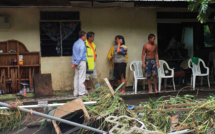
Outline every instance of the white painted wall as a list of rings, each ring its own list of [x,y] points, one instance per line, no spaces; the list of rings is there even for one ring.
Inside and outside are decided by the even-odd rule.
[[[148,9],[144,8],[103,8],[99,9],[89,8],[24,8],[0,8],[0,14],[9,15],[11,16],[11,28],[7,30],[0,30],[0,41],[4,41],[10,39],[15,39],[23,42],[30,51],[40,51],[39,23],[40,19],[40,11],[79,11],[80,13],[81,29],[87,32],[91,31],[95,32],[95,43],[97,46],[97,55],[98,53],[97,63],[98,81],[103,84],[103,78],[108,77],[109,73],[109,62],[107,59],[107,54],[110,48],[114,42],[114,37],[119,34],[125,37],[126,44],[128,47],[129,64],[133,60],[141,60],[141,56],[143,43],[147,42],[148,34],[153,33],[156,35],[157,33],[156,10],[151,8]],[[41,57],[41,73],[52,73],[53,90],[66,90],[73,89],[73,85],[74,69],[71,68],[70,63],[71,57]],[[133,76],[129,69],[129,65],[128,63],[127,68],[127,79],[128,81],[127,85],[130,85],[133,80]]]

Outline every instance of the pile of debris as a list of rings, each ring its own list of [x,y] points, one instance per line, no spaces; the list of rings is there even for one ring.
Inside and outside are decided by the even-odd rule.
[[[7,132],[11,130],[13,130],[21,125],[22,120],[25,116],[25,113],[18,110],[18,111],[7,109],[0,109],[0,133],[3,133]],[[21,106],[23,104],[18,100],[17,100],[15,105],[17,106]]]
[[[89,113],[91,119],[84,123],[89,126],[95,126],[93,127],[99,126],[98,128],[102,130],[108,131],[113,130],[114,124],[111,124],[105,119],[114,116],[120,117],[121,116],[127,116],[138,120],[145,124],[145,128],[149,134],[150,132],[157,133],[165,133],[178,131],[185,130],[189,130],[194,132],[192,133],[204,133],[208,131],[214,131],[215,125],[215,94],[210,95],[207,99],[199,99],[192,95],[185,95],[182,97],[178,96],[174,97],[169,97],[171,98],[165,101],[163,96],[155,101],[149,98],[149,103],[142,103],[141,102],[139,106],[135,106],[133,110],[128,109],[128,105],[124,103],[124,100],[116,92],[114,97],[106,86],[101,86],[93,91],[89,96],[82,97],[83,100],[88,101],[97,101],[97,104],[93,106],[87,106],[86,108]],[[132,129],[133,125],[129,121],[127,127],[131,127],[128,131]],[[86,133],[86,130],[82,130],[78,132]],[[119,132],[122,133],[122,131]]]
[[[197,133],[203,133],[211,131],[211,133],[214,133],[215,123],[215,94],[210,95],[207,99],[199,99],[191,95],[186,95],[182,97],[177,96],[175,97],[171,97],[168,100],[163,97],[160,98],[155,101],[149,98],[149,102],[143,102],[136,106],[128,106],[120,96],[118,91],[122,85],[114,91],[109,87],[105,86],[101,86],[97,88],[90,92],[88,96],[84,96],[73,101],[67,103],[55,109],[52,116],[64,119],[68,117],[73,118],[72,121],[76,120],[78,121],[83,120],[77,123],[94,128],[108,132],[111,134],[156,134],[171,133],[176,131],[187,130],[191,131],[196,134]],[[7,113],[0,111],[0,132],[5,132],[13,129],[19,126],[24,115],[21,111],[8,110],[7,108]],[[92,129],[86,129],[83,127],[75,128],[71,131],[78,134],[94,133]],[[59,127],[56,125],[60,123],[55,121],[51,118],[56,132],[60,134]],[[83,105],[82,102],[88,102],[90,101],[97,101],[96,105]],[[76,111],[81,109],[84,112],[78,115],[79,119],[75,118],[77,115]]]
[[[194,130],[194,133],[204,133],[210,130],[214,132],[215,124],[215,94],[211,95],[206,99],[198,99],[191,95],[185,95],[182,97],[176,96],[178,97],[173,97],[168,100],[164,100],[164,98],[162,97],[155,101],[154,101],[150,99],[149,103],[143,103],[134,109],[134,113],[138,113],[138,117],[141,121],[145,123],[146,127],[149,128],[151,127],[151,123],[159,130],[165,133],[170,132],[188,129],[193,130]]]

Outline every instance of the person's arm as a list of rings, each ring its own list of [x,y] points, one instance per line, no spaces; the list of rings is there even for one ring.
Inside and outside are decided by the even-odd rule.
[[[117,49],[117,53],[121,53],[121,49],[120,48],[122,41],[122,39],[117,39],[117,45],[118,43]]]
[[[78,52],[77,50],[76,63],[75,61],[76,65],[80,65],[78,64],[80,63],[82,58],[85,53],[84,54],[86,47],[84,43],[83,44],[81,43],[77,44],[80,46]]]
[[[96,46],[96,44],[94,49],[96,58],[97,58]]]
[[[76,51],[76,43],[74,43],[73,48],[73,53],[71,63],[71,67],[74,68],[75,68],[76,64],[75,65],[76,58],[75,60],[76,55],[75,57]]]
[[[143,68],[146,68],[145,61],[145,57],[146,49],[146,45],[143,46],[142,55],[142,64]]]
[[[117,53],[121,53],[120,45],[122,44],[118,43],[117,49]]]
[[[156,50],[155,54],[157,63],[157,68],[159,68],[159,61],[158,50],[158,46],[156,44]]]
[[[109,51],[107,56],[108,58],[108,60],[112,60],[114,51],[114,47],[112,46]]]

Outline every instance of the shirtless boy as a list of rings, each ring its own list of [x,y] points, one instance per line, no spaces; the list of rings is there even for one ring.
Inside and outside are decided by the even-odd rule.
[[[153,43],[155,42],[155,36],[154,34],[150,34],[148,37],[148,43],[145,44],[142,51],[142,65],[145,70],[145,77],[147,77],[148,89],[149,89],[148,93],[150,94],[154,93],[152,91],[151,85],[151,81],[150,77],[154,77],[153,78],[155,89],[155,93],[158,93],[157,86],[157,77],[158,75],[157,68],[159,68],[159,61],[157,44]],[[145,55],[146,53],[146,57]]]

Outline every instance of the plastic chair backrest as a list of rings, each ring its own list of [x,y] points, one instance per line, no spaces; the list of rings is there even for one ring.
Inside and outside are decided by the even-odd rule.
[[[131,71],[135,71],[134,72],[134,77],[143,77],[142,66],[142,61],[132,61],[130,65],[130,67]],[[134,70],[132,68],[133,65],[134,69]]]
[[[192,63],[191,65],[193,66],[191,66],[193,73],[197,74],[201,74],[200,63],[201,62],[205,62],[203,60],[199,58],[198,60],[198,64],[193,63],[192,61],[191,58],[188,62]]]
[[[165,63],[167,67],[168,66],[167,62],[163,60],[159,60],[159,65],[160,67],[158,69],[158,75],[165,76],[164,65]]]

